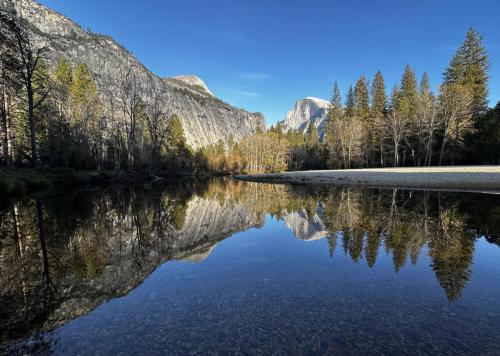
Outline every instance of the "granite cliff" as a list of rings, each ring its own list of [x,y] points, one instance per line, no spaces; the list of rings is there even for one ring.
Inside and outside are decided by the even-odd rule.
[[[180,76],[169,78],[161,78],[150,71],[130,52],[110,37],[93,33],[84,29],[66,17],[32,0],[0,0],[0,11],[16,14],[25,21],[32,38],[37,45],[47,47],[46,62],[53,69],[61,58],[67,58],[72,64],[85,63],[93,73],[103,101],[118,100],[117,93],[121,82],[133,76],[136,82],[141,84],[141,97],[146,102],[151,99],[151,91],[147,88],[154,88],[159,94],[160,105],[167,111],[177,114],[181,118],[186,138],[188,144],[195,148],[215,143],[221,139],[225,141],[231,137],[238,141],[259,129],[264,129],[264,117],[259,113],[252,113],[234,107],[215,97],[201,79],[195,76]]]
[[[329,102],[323,99],[312,97],[308,97],[306,98],[297,100],[293,109],[288,112],[284,120],[280,122],[282,124],[285,131],[292,129],[305,133],[310,122],[318,129],[320,140],[322,140],[324,133],[324,125],[325,127],[329,106]]]

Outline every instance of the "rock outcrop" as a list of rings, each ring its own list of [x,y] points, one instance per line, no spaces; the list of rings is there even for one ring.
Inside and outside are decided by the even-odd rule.
[[[216,98],[201,79],[195,76],[182,76],[170,78],[161,78],[150,72],[136,57],[110,37],[90,32],[85,30],[66,17],[32,0],[0,0],[0,11],[16,14],[24,20],[35,42],[48,48],[46,60],[50,68],[54,68],[61,58],[67,58],[72,64],[83,63],[93,72],[102,100],[119,100],[118,90],[123,82],[133,77],[141,86],[141,96],[145,102],[151,99],[151,87],[160,93],[160,104],[165,110],[176,114],[181,118],[186,138],[188,144],[195,148],[215,143],[221,139],[225,141],[231,137],[237,141],[253,133],[258,129],[265,129],[263,116],[259,113],[251,113],[234,107]]]
[[[321,141],[324,134],[324,125],[325,127],[329,106],[329,102],[323,99],[312,97],[308,97],[303,99],[299,99],[295,104],[294,109],[288,112],[285,118],[281,123],[285,131],[291,130],[298,130],[305,133],[310,122],[312,122],[317,129]]]
[[[203,92],[207,93],[212,96],[214,96],[202,79],[194,75],[182,75],[180,76],[176,76],[170,79],[176,80],[185,84],[192,87],[196,87]],[[167,80],[170,78],[166,78]]]

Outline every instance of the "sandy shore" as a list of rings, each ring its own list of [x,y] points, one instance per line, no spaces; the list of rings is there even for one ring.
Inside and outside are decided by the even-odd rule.
[[[310,184],[355,185],[360,185],[374,187],[393,187],[427,189],[431,189],[487,191],[500,191],[500,166],[455,166],[453,167],[419,167],[364,169],[338,170],[306,171],[267,174],[245,175],[236,176],[236,179],[260,182],[277,183]]]

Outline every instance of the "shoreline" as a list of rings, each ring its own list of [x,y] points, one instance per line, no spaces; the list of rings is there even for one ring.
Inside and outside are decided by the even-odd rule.
[[[442,190],[469,191],[478,192],[482,191],[493,192],[500,192],[500,166],[452,166],[448,167],[421,167],[387,168],[358,169],[340,170],[302,171],[276,173],[239,175],[234,177],[240,180],[267,183],[302,184],[320,184],[346,186],[382,187],[387,188],[436,189]]]
[[[213,176],[210,172],[199,174],[193,174],[189,172],[165,172],[133,171],[129,172],[121,170],[120,171],[106,170],[76,170],[68,168],[58,167],[42,167],[35,168],[28,168],[0,167],[0,199],[18,198],[30,194],[62,189],[81,187],[106,186],[113,184],[123,184],[130,185],[154,182],[177,180],[185,178],[202,179]]]

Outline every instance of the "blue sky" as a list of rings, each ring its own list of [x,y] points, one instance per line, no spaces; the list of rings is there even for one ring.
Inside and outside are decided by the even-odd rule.
[[[57,0],[39,0],[44,4],[60,12],[93,31],[110,35],[130,50],[152,71],[161,76],[192,74],[200,76],[218,97],[238,107],[263,112],[269,125],[283,118],[297,98],[313,96],[329,99],[333,82],[337,80],[343,92],[363,73],[370,79],[379,68],[384,75],[388,91],[398,82],[406,63],[410,64],[420,76],[424,70],[429,73],[432,84],[436,88],[455,50],[461,43],[469,26],[475,27],[483,36],[491,61],[490,78],[490,106],[494,106],[500,97],[500,0],[423,0],[415,1],[393,0],[377,1],[279,0],[119,0],[91,0],[79,1]]]

